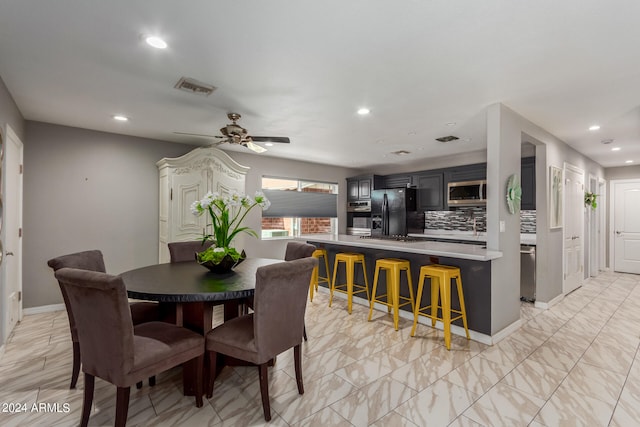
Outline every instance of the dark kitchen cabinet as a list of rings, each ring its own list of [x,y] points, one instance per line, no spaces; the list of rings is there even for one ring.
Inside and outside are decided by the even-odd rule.
[[[347,197],[348,201],[359,200],[366,200],[371,198],[371,192],[375,189],[382,188],[382,177],[377,175],[364,175],[355,177],[347,178]]]
[[[467,181],[482,180],[486,179],[487,171],[486,169],[487,167],[486,163],[481,163],[479,164],[475,164],[456,167],[450,168],[447,169],[448,178],[447,182],[456,182]]]
[[[521,210],[536,210],[536,184],[535,161],[535,157],[521,158],[521,186],[522,190],[521,205]]]
[[[421,174],[417,175],[417,196],[418,210],[426,211],[427,210],[443,210],[444,204],[444,200],[443,173],[432,173],[430,174]]]

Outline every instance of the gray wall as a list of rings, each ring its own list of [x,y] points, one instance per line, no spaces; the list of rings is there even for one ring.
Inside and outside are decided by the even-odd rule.
[[[23,284],[25,308],[62,303],[60,292],[46,261],[55,256],[90,249],[102,249],[108,272],[118,273],[136,267],[157,263],[158,233],[158,171],[155,163],[163,157],[179,156],[191,150],[191,146],[62,126],[27,121],[24,160],[24,201]]]
[[[103,251],[108,272],[117,273],[158,262],[158,173],[156,162],[164,157],[179,157],[194,148],[185,145],[35,122],[27,122],[27,143],[25,148],[24,255],[24,308],[62,303],[57,284],[45,261],[58,255],[95,248]],[[261,188],[261,175],[301,178],[340,183],[339,222],[343,233],[345,228],[346,177],[353,175],[353,170],[242,153],[227,152],[234,160],[251,168],[247,177],[247,193],[251,195]],[[286,240],[262,241],[248,237],[239,239],[238,247],[244,247],[251,256],[278,258],[283,257]],[[256,230],[260,230],[260,211],[254,210],[244,223]]]
[[[7,125],[11,127],[18,137],[24,142],[24,130],[25,122],[12,97],[0,76],[0,132],[4,140],[6,133],[6,129]],[[0,264],[0,307],[4,307],[4,283],[2,283],[4,275],[4,267]],[[4,316],[0,314],[0,346],[3,345],[7,337],[4,336]],[[0,238],[4,243],[4,227],[2,227],[2,232]],[[5,180],[2,178],[2,185],[4,185]],[[0,169],[4,170],[4,166]]]

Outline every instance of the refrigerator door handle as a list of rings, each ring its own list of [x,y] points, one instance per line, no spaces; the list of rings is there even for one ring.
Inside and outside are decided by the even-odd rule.
[[[388,235],[389,233],[388,226],[389,228],[389,217],[388,198],[386,192],[383,196],[382,211],[382,235]]]

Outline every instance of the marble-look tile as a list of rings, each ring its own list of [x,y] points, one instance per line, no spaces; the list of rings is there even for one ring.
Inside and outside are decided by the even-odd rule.
[[[375,422],[371,424],[371,427],[387,427],[391,426],[396,427],[418,427],[417,425],[407,419],[396,412],[392,411],[385,416]]]
[[[341,352],[355,360],[361,360],[369,357],[375,353],[379,352],[387,346],[400,343],[402,340],[399,338],[393,342],[389,342],[389,338],[381,334],[372,334],[359,339],[350,339],[349,342],[340,347]]]
[[[381,351],[366,358],[352,363],[336,371],[335,374],[339,376],[359,388],[364,386],[398,369],[403,363],[391,356],[385,351]]]
[[[265,421],[263,409],[261,403],[260,404],[245,408],[245,411],[229,419],[225,419],[220,423],[215,425],[218,427],[226,427],[249,426],[253,427],[262,426],[289,427],[289,424],[283,420],[281,416],[274,410],[273,405],[271,408],[271,419],[269,422]]]
[[[350,427],[354,425],[343,418],[335,411],[329,407],[327,407],[319,411],[307,418],[290,426],[294,427]]]
[[[152,387],[147,387],[148,393],[156,413],[159,415],[169,411],[173,411],[177,409],[195,405],[195,401],[193,396],[184,396],[182,387],[177,386],[172,383],[162,383]]]
[[[543,400],[547,400],[563,380],[568,373],[554,368],[550,366],[526,359],[502,379],[503,383],[521,391],[537,397]]]
[[[557,337],[555,340],[550,339],[531,354],[527,359],[550,366],[568,373],[573,367],[584,351],[581,347],[573,347],[568,343]],[[567,336],[563,333],[563,337]]]
[[[571,370],[561,387],[567,387],[571,390],[577,393],[604,401],[611,404],[615,404],[620,396],[621,391],[626,379],[625,375],[618,374],[609,370],[599,368],[581,361]]]
[[[582,360],[586,363],[593,365],[622,374],[627,375],[632,364],[635,352],[630,349],[625,350],[613,347],[608,343],[596,339],[586,351]]]
[[[312,355],[312,356],[303,358],[302,365],[303,378],[304,382],[313,381],[327,375],[331,374],[337,370],[356,361],[338,350],[329,350],[329,351]],[[284,370],[291,378],[295,378],[295,366],[291,363],[285,366]]]
[[[415,337],[392,346],[387,349],[388,353],[395,358],[405,363],[410,362],[420,357],[429,353],[442,345],[443,338],[438,335],[435,330],[429,335],[419,337]]]
[[[485,358],[475,357],[452,371],[444,377],[445,380],[462,387],[476,394],[482,394],[499,382],[510,370],[508,367],[494,363]]]
[[[0,388],[0,404],[6,404],[6,407],[0,407],[0,424],[4,427],[17,427],[30,425],[29,421],[34,415],[31,411],[32,406],[37,402],[38,390],[20,391],[6,391]]]
[[[347,335],[338,332],[330,334],[318,336],[313,336],[310,340],[305,342],[302,348],[304,356],[310,356],[314,354],[325,352],[334,349],[339,349],[343,346],[352,342],[352,339]]]
[[[261,399],[259,390],[253,382],[246,381],[226,366],[220,373],[216,379],[212,397],[207,399],[213,408],[224,421],[246,412],[246,408],[261,407]]]
[[[476,422],[468,418],[463,415],[459,415],[453,422],[448,425],[448,427],[485,427],[484,425]]]
[[[450,372],[470,359],[469,353],[461,351],[448,351],[443,347],[431,352],[415,360],[396,369],[390,374],[392,378],[408,386],[417,391],[423,390]]]
[[[336,375],[332,374],[323,377],[316,381],[305,384],[305,394],[299,395],[297,391],[291,392],[271,399],[271,406],[286,422],[290,424],[298,422],[312,415],[322,409],[351,394],[355,389],[353,385]]]
[[[162,427],[185,426],[206,426],[211,427],[219,425],[222,421],[213,408],[209,405],[205,405],[199,409],[194,406],[166,411],[154,418],[139,423],[134,427]]]
[[[627,382],[621,394],[612,418],[612,425],[621,426],[619,427],[636,425],[640,419],[640,384],[636,381],[627,381]]]
[[[416,394],[414,390],[394,380],[387,376],[379,379],[360,389],[331,405],[331,407],[344,418],[356,426],[365,427],[379,419]]]
[[[545,402],[543,400],[513,388],[505,384],[499,383],[485,394],[472,405],[468,410],[464,411],[463,415],[478,423],[483,425],[515,427],[516,426],[527,426],[533,419]]]
[[[544,405],[534,420],[548,426],[574,425],[587,426],[607,426],[612,415],[615,405],[574,392],[567,387],[559,387],[558,389]]]
[[[409,400],[395,409],[397,413],[419,426],[446,426],[468,408],[479,396],[463,388],[443,380],[441,380],[428,387]]]

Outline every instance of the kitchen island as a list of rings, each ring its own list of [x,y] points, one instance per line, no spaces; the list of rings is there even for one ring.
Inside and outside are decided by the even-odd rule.
[[[298,238],[316,246],[326,248],[328,254],[330,267],[333,272],[335,254],[341,252],[358,252],[365,255],[370,292],[373,285],[373,278],[376,260],[382,258],[400,258],[410,260],[414,294],[417,291],[420,266],[435,263],[456,266],[461,269],[462,279],[469,329],[487,336],[491,336],[491,261],[502,257],[502,252],[489,250],[481,246],[456,243],[424,241],[409,238],[408,241],[371,238],[347,235],[308,235]],[[378,287],[378,295],[386,292],[386,275],[381,272]],[[428,286],[423,293],[421,306],[429,304],[430,294]],[[402,274],[401,295],[408,296],[406,277]],[[364,283],[361,268],[356,268],[355,283]],[[338,283],[344,283],[344,268],[340,267],[337,278]],[[452,291],[452,307],[459,306],[457,294]],[[461,320],[456,320],[453,325],[463,326]],[[407,311],[410,317],[410,306],[401,308]]]

